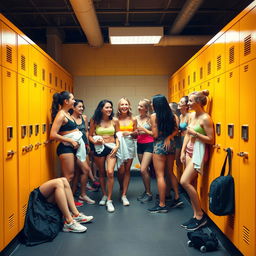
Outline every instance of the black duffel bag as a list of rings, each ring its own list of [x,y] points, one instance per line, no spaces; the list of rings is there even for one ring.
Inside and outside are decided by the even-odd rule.
[[[223,164],[220,176],[213,180],[210,186],[209,197],[209,207],[210,211],[216,215],[221,216],[229,215],[234,213],[235,207],[235,197],[234,180],[230,173],[231,173],[231,159],[232,155],[231,150],[230,148],[227,148],[227,155]],[[228,175],[224,176],[226,167],[227,160],[228,160],[229,166],[228,171]]]

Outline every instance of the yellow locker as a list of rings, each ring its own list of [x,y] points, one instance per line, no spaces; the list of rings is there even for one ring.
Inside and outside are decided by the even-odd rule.
[[[240,66],[240,86],[239,95],[240,99],[239,108],[239,112],[240,118],[238,130],[239,134],[239,167],[240,173],[239,178],[240,182],[239,187],[241,198],[239,202],[239,238],[240,244],[239,248],[244,255],[256,255],[256,243],[255,234],[256,230],[255,219],[256,214],[255,209],[255,197],[256,193],[255,182],[255,154],[256,156],[255,147],[255,118],[256,114],[255,107],[255,96],[256,98],[255,80],[256,60],[252,61]]]
[[[205,79],[208,80],[214,77],[215,73],[214,64],[214,46],[215,45],[211,44],[204,50],[205,54],[205,75],[206,75]]]
[[[225,63],[227,71],[236,67],[239,65],[239,56],[240,52],[239,45],[239,22],[234,25],[228,30],[226,32],[226,36],[225,41],[226,39],[225,50],[225,56],[226,63]]]
[[[240,210],[239,206],[240,196],[240,192],[239,183],[240,179],[239,174],[239,158],[236,153],[239,152],[239,68],[237,68],[230,70],[226,73],[226,95],[225,99],[226,105],[226,124],[222,131],[226,133],[226,147],[230,147],[232,150],[232,175],[234,179],[235,183],[235,206],[236,204],[235,214],[223,217],[224,219],[224,232],[229,239],[239,248],[239,241],[238,237],[239,227],[239,214]]]
[[[3,115],[3,147],[4,181],[4,219],[4,245],[7,245],[16,235],[18,231],[18,210],[17,187],[18,183],[17,178],[17,135],[16,124],[17,126],[16,117],[17,100],[16,93],[17,93],[16,86],[17,81],[16,73],[6,68],[2,68],[2,93]]]
[[[14,71],[17,71],[17,35],[12,29],[8,27],[5,23],[1,22],[2,30],[2,66]]]
[[[214,62],[213,60],[215,76],[219,75],[225,72],[225,60],[226,58],[225,53],[225,49],[226,35],[224,32],[214,43]]]
[[[47,85],[47,76],[49,75],[48,72],[48,61],[45,55],[42,54],[41,61],[41,69],[42,67],[41,74],[41,82],[43,85]]]
[[[240,64],[242,64],[255,58],[256,58],[256,33],[255,29],[256,11],[256,7],[253,9],[240,20]]]
[[[24,38],[19,35],[18,36],[18,73],[27,77],[28,77],[28,73],[29,67],[28,68],[29,60],[29,44]]]
[[[0,227],[1,225],[0,234],[0,252],[4,247],[4,237],[3,228],[2,228],[4,224],[4,219],[3,196],[3,145],[1,142],[0,147]],[[2,104],[0,104],[0,140],[2,143],[3,139],[3,132],[2,134],[3,128],[2,123],[3,125],[2,116]],[[2,69],[0,65],[0,77],[1,75],[0,84],[0,99],[2,99]]]
[[[39,82],[40,80],[40,73],[39,58],[39,54],[37,50],[34,46],[30,44],[29,47],[29,78],[35,81]]]
[[[40,132],[41,128],[40,126],[41,120],[40,121],[41,115],[41,88],[40,84],[34,81],[30,80],[29,83],[29,141],[30,145],[29,160],[30,168],[29,166],[30,174],[30,189],[31,191],[40,185],[41,181],[41,173],[40,162],[41,158],[40,154],[41,146]]]
[[[205,52],[203,51],[197,58],[196,72],[197,74],[197,83],[201,83],[205,81],[206,72],[205,67]]]

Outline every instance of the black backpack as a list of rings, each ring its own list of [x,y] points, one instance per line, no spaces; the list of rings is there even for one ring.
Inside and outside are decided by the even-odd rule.
[[[227,147],[227,155],[226,157],[219,177],[213,180],[210,186],[209,197],[209,207],[210,211],[216,215],[221,216],[229,215],[234,213],[235,205],[235,199],[234,180],[230,173],[231,171],[231,149]],[[225,172],[227,159],[229,164],[228,175],[224,176]]]
[[[193,247],[201,251],[202,252],[206,252],[213,251],[217,250],[218,246],[218,241],[215,234],[214,233],[210,233],[210,236],[209,234],[204,232],[200,229],[192,232],[189,232],[188,231],[187,236],[189,240],[187,243],[189,247]]]

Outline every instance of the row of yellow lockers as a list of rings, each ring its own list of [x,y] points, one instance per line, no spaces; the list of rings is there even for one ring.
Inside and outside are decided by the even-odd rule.
[[[256,255],[256,190],[255,139],[256,103],[255,105],[256,89],[254,85],[255,81],[256,59],[254,58],[243,63],[241,62],[236,66],[228,70],[194,86],[177,92],[170,90],[170,100],[177,102],[183,95],[187,95],[193,91],[197,91],[207,89],[210,91],[210,103],[205,107],[213,118],[215,131],[215,144],[212,148],[211,160],[203,176],[199,178],[198,190],[202,203],[203,208],[222,231],[245,256]],[[211,181],[220,175],[221,168],[226,154],[225,149],[230,146],[233,152],[232,159],[232,174],[235,180],[235,200],[236,205],[235,214],[230,216],[222,217],[215,216],[209,211],[208,198],[208,192]],[[172,88],[176,85],[172,81],[177,81],[176,76],[180,76],[178,70],[169,81]],[[185,69],[189,69],[189,64],[179,70]],[[201,55],[196,54],[192,59],[196,60],[196,57]],[[251,29],[249,22],[247,30]],[[242,16],[243,20],[247,16]],[[250,11],[248,15],[253,14]],[[246,23],[244,29],[246,30]]]
[[[24,76],[28,77],[33,80],[47,86],[61,91],[66,90],[71,91],[72,87],[72,77],[60,66],[54,61],[44,52],[23,34],[16,28],[7,20],[0,14],[0,29],[1,33],[0,42],[1,47],[0,56],[0,65],[9,69],[15,71]]]
[[[7,55],[11,53],[11,59],[10,64],[16,61],[14,56],[19,56],[19,52],[25,44],[13,44],[13,32],[18,41],[26,36],[19,37],[19,31],[8,21],[1,16],[1,22],[2,36],[0,74],[0,166],[0,251],[7,246],[10,242],[18,233],[22,229],[27,206],[29,193],[45,181],[55,176],[57,163],[56,148],[57,143],[49,140],[49,136],[51,125],[51,121],[50,110],[52,101],[52,97],[55,92],[59,92],[65,89],[72,91],[72,80],[71,76],[46,54],[42,54],[42,50],[35,46],[28,45],[26,41],[28,55],[25,56],[25,66],[28,71],[24,73],[19,70],[18,65],[10,66],[6,61]],[[36,78],[34,74],[29,71],[30,63],[36,63],[40,66],[45,68],[45,74],[52,74],[53,77],[57,75],[57,81],[62,81],[62,86],[57,82],[57,86]],[[49,63],[44,66],[39,63],[44,59]]]
[[[169,89],[171,94],[179,93],[179,91],[191,88],[197,85],[234,68],[251,60],[256,58],[256,34],[255,27],[256,13],[255,0],[251,5],[242,12],[211,40],[182,67],[171,77],[170,82],[172,85]]]

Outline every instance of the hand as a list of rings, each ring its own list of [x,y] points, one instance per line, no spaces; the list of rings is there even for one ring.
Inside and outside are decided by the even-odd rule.
[[[181,151],[180,160],[184,165],[186,160],[185,154],[186,153],[182,152]]]
[[[71,139],[71,142],[70,142],[72,145],[74,149],[75,149],[79,148],[80,144],[77,142]]]
[[[189,135],[196,136],[197,133],[194,131],[195,130],[190,127],[187,127],[187,134]]]
[[[166,138],[164,141],[164,147],[168,152],[171,146],[170,143],[170,139]]]
[[[104,142],[103,138],[101,138],[97,139],[94,143],[96,145],[103,145],[104,143]]]
[[[131,135],[133,139],[137,139],[138,135],[138,131],[137,130],[133,132],[129,135]]]
[[[117,153],[119,146],[118,148],[117,146],[113,148],[109,155],[111,158],[117,157],[116,156],[116,151]]]
[[[144,127],[143,127],[137,127],[137,130],[139,134],[147,133],[146,132]]]
[[[127,136],[131,135],[131,132],[127,132],[125,130],[122,134],[123,136]]]

